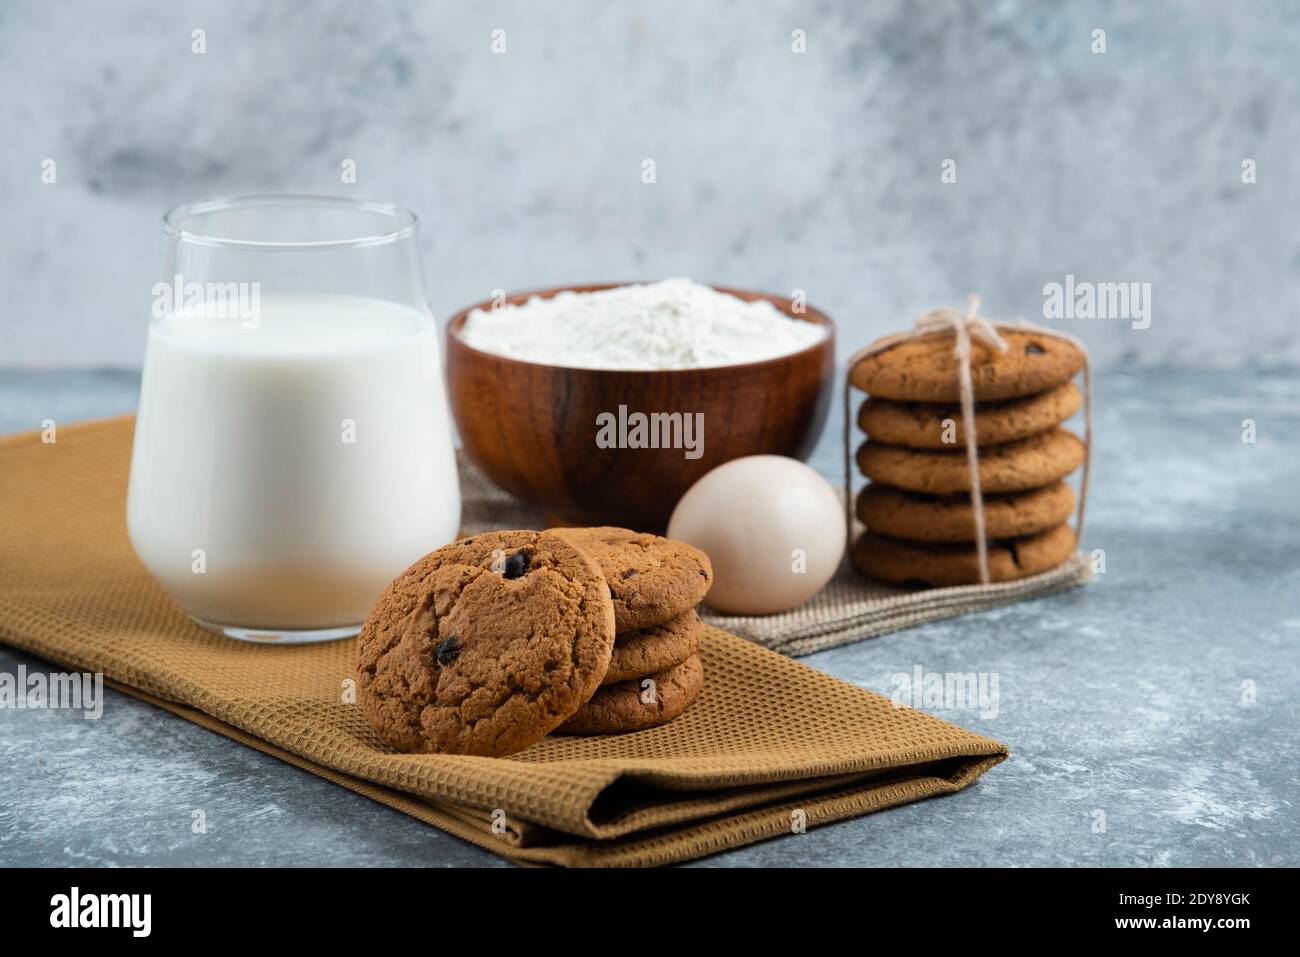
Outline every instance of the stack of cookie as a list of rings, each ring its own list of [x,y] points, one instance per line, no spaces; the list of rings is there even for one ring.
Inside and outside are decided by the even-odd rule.
[[[608,584],[613,602],[616,635],[609,666],[598,692],[557,730],[564,734],[604,734],[628,732],[664,724],[684,712],[703,688],[704,671],[698,656],[701,628],[696,608],[712,584],[712,568],[706,554],[686,543],[616,527],[556,528],[553,533],[571,543],[598,564]]]
[[[940,334],[909,339],[865,357],[850,370],[850,382],[870,395],[859,410],[858,423],[868,437],[855,456],[860,470],[871,482],[858,494],[855,511],[868,530],[854,542],[852,561],[863,573],[890,582],[917,581],[933,585],[971,584],[980,580],[970,482],[952,334]],[[1083,365],[1082,351],[1065,340],[1028,331],[999,331],[1008,347],[1004,353],[972,342],[971,374],[976,403],[975,422],[991,581],[1004,581],[1043,572],[1063,562],[1076,548],[1069,522],[1076,498],[1065,478],[1084,462],[1083,441],[1060,425],[1080,408],[1081,394],[1073,379]]]
[[[358,637],[358,702],[375,734],[399,751],[504,756],[528,747],[552,732],[583,735],[629,732],[661,725],[682,714],[702,690],[704,673],[698,654],[702,629],[695,610],[713,581],[708,557],[687,544],[617,528],[585,528],[548,531],[498,531],[462,539],[428,554],[400,574],[376,601]]]

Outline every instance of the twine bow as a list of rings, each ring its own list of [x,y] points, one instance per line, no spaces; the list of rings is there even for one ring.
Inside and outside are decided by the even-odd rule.
[[[953,354],[957,361],[958,384],[980,577],[981,584],[989,584],[988,549],[976,432],[974,392],[971,373],[972,341],[977,341],[999,352],[1005,352],[1008,346],[998,331],[1019,330],[1067,341],[1080,350],[1084,359],[1085,456],[1080,486],[1075,532],[1076,544],[1082,536],[1091,463],[1092,437],[1091,366],[1087,350],[1077,337],[1021,320],[1014,323],[991,321],[978,315],[980,297],[971,294],[965,311],[948,306],[921,314],[912,330],[886,337],[855,352],[848,360],[848,373],[864,358],[887,350],[903,342],[951,332],[954,338]],[[854,523],[854,497],[852,493],[852,429],[850,376],[846,375],[843,396],[847,547],[851,549]]]

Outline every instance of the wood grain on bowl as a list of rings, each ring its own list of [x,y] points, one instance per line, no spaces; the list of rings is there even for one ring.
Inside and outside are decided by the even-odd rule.
[[[491,308],[491,300],[469,307],[450,318],[446,339],[447,382],[451,405],[466,456],[498,486],[570,523],[617,525],[661,532],[680,496],[702,475],[726,461],[753,454],[778,454],[806,460],[825,425],[834,379],[834,333],[829,317],[811,307],[796,315],[785,298],[715,286],[744,300],[765,299],[788,316],[827,327],[826,337],[799,352],[759,362],[695,369],[652,371],[602,370],[543,365],[490,354],[466,345],[457,334],[471,310]],[[597,446],[598,419],[604,412],[617,416],[621,405],[630,413],[703,413],[702,455],[688,459],[682,448],[601,448]],[[534,295],[548,297],[566,289],[585,293],[622,285],[611,283],[520,292],[506,301],[519,304]]]

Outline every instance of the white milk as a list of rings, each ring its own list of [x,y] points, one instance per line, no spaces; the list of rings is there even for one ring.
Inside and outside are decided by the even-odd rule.
[[[422,555],[456,538],[460,515],[460,498],[433,319],[423,312],[378,300],[337,296],[262,296],[258,326],[243,329],[239,320],[173,315],[154,322],[149,332],[127,507],[129,535],[140,559],[190,615],[207,622],[248,628],[305,630],[358,624],[393,577]]]

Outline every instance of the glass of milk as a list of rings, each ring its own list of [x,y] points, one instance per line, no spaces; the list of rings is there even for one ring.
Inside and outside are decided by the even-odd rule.
[[[162,220],[166,242],[162,280],[154,287],[127,503],[128,530],[138,558],[193,620],[206,629],[238,639],[292,644],[353,636],[384,587],[414,560],[457,537],[461,504],[435,325],[425,299],[414,214],[393,206],[318,196],[252,195],[207,200],[176,207]]]

